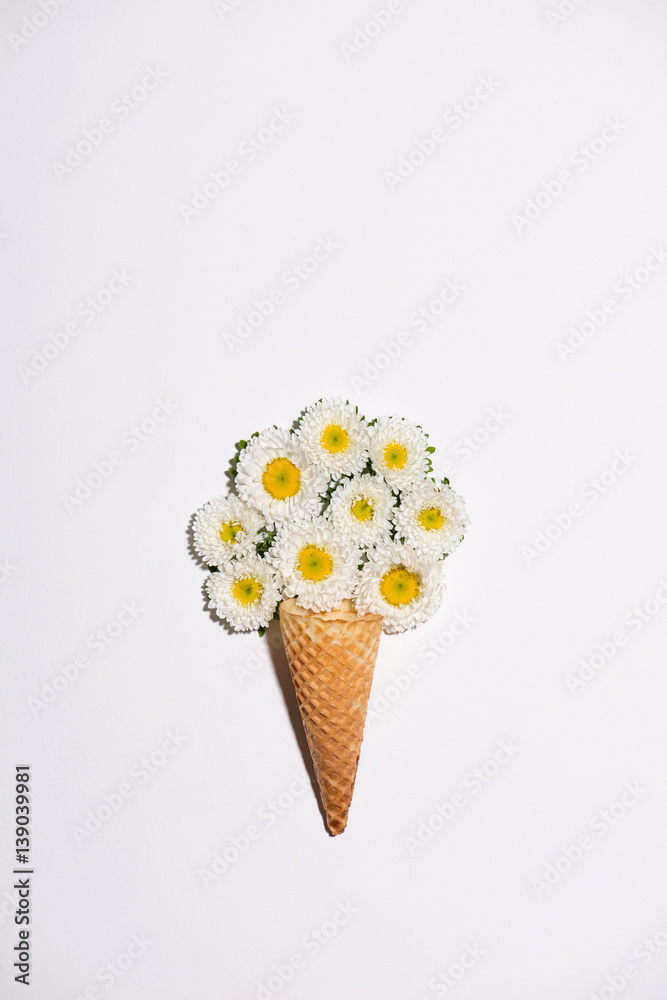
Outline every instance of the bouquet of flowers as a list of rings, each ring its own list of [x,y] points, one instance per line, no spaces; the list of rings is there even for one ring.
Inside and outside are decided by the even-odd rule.
[[[366,420],[350,402],[332,399],[320,400],[305,411],[293,429],[269,428],[240,443],[230,469],[237,494],[213,499],[196,513],[193,530],[195,549],[212,572],[205,583],[211,606],[235,630],[259,630],[261,636],[273,618],[278,618],[331,833],[344,830],[354,785],[380,631],[399,632],[422,624],[435,616],[444,596],[443,561],[459,545],[469,524],[464,505],[446,479],[435,479],[431,456],[435,450],[420,426],[395,416]]]

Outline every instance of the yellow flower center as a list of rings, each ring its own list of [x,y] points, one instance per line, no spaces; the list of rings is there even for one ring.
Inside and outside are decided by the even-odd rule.
[[[400,444],[396,442],[392,442],[386,445],[383,455],[386,465],[391,469],[400,469],[404,468],[408,457],[406,449]]]
[[[360,521],[365,521],[373,518],[374,513],[374,509],[370,501],[366,497],[361,497],[356,502],[351,505],[350,510],[351,515]]]
[[[445,518],[439,508],[435,507],[425,508],[418,514],[417,520],[422,527],[427,530],[438,530],[445,522]]]
[[[306,545],[300,550],[298,562],[298,568],[304,579],[311,581],[318,582],[323,580],[330,576],[333,570],[333,561],[331,556],[325,549],[312,545]]]
[[[420,585],[418,576],[401,565],[397,565],[386,572],[382,578],[380,585],[380,592],[387,603],[393,606],[406,605],[418,597],[420,592]]]
[[[321,443],[324,449],[333,454],[339,453],[345,451],[348,447],[349,437],[348,433],[343,427],[333,424],[329,424],[324,430],[321,436]]]
[[[288,458],[281,457],[273,460],[268,463],[262,475],[262,484],[271,497],[275,499],[284,499],[289,498],[297,494],[301,487],[301,472]]]
[[[232,590],[232,597],[242,605],[246,606],[259,600],[262,594],[262,584],[258,579],[250,577],[245,577],[236,581]]]
[[[242,525],[239,522],[233,521],[222,522],[220,526],[219,533],[221,541],[225,543],[235,544],[236,536],[238,532],[243,531]]]

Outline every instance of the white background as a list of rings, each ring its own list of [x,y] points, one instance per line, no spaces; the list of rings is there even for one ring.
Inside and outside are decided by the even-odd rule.
[[[1,10],[3,163],[0,255],[6,335],[1,397],[7,450],[0,557],[4,649],[0,966],[3,997],[25,995],[13,978],[13,766],[31,763],[33,776],[32,1000],[89,997],[405,1000],[426,998],[662,1000],[667,990],[665,640],[664,327],[667,263],[652,251],[667,242],[665,4],[648,0],[563,3],[560,21],[555,0],[404,1],[384,29],[357,33],[385,3],[240,0],[232,4],[72,0],[45,20],[36,2],[7,1]],[[383,637],[349,827],[341,837],[328,837],[310,784],[284,658],[255,635],[231,637],[203,608],[203,570],[188,553],[188,519],[204,501],[227,490],[225,471],[236,440],[274,423],[286,426],[315,398],[351,397],[368,417],[395,412],[424,425],[437,448],[436,465],[465,497],[473,523],[466,541],[448,563],[448,590],[441,614],[417,633]],[[294,117],[250,163],[238,147],[274,119],[274,108]],[[183,209],[231,158],[243,169],[196,214]],[[321,240],[337,246],[297,290],[283,279]],[[247,339],[234,343],[238,323],[277,288],[285,298]],[[151,70],[161,82],[127,114],[112,110]],[[205,881],[219,854],[231,858],[251,824],[260,834],[225,872]],[[114,127],[77,162],[70,151],[106,117]],[[464,803],[446,824],[435,811],[459,791]],[[414,152],[436,127],[446,136],[428,157]],[[443,310],[437,297],[448,279],[465,289]],[[489,763],[502,740],[519,748],[501,768]],[[103,290],[123,268],[130,279],[109,304]],[[88,323],[78,306],[100,292],[103,309]],[[142,610],[121,629],[114,624],[124,602]],[[168,757],[160,749],[169,732],[181,733],[182,746]],[[464,950],[479,957],[454,986]],[[169,418],[151,423],[157,400],[168,401]],[[433,319],[420,330],[409,319],[421,307]],[[113,640],[99,652],[90,646],[99,628]],[[391,176],[411,153],[414,166],[398,181]],[[442,651],[434,664],[424,648],[436,639]],[[488,762],[479,791],[469,773]],[[572,679],[597,652],[584,683]],[[473,98],[482,77],[491,95]]]

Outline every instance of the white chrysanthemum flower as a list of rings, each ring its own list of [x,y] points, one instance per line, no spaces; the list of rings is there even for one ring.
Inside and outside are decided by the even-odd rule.
[[[443,562],[425,559],[410,546],[397,542],[393,542],[368,551],[369,559],[360,574],[355,603],[357,614],[377,614],[383,616],[383,627],[386,632],[400,632],[421,624],[431,619],[440,607],[445,589],[443,577]]]
[[[297,433],[310,459],[331,477],[337,478],[342,475],[360,472],[367,462],[369,438],[367,425],[357,412],[356,408],[336,398],[328,400],[322,400],[307,409],[300,421]]]
[[[268,562],[256,555],[247,555],[227,564],[219,572],[213,573],[206,579],[206,589],[210,599],[209,607],[214,608],[219,617],[227,620],[235,631],[252,630],[269,625],[281,596],[274,572]]]
[[[251,550],[258,539],[259,532],[266,524],[266,520],[260,512],[235,497],[224,497],[220,496],[210,501],[197,511],[193,525],[194,545],[197,552],[207,565],[222,565],[232,557],[242,555]]]
[[[425,478],[427,469],[428,448],[428,440],[422,429],[396,416],[379,418],[376,424],[370,428],[370,454],[373,466],[376,472],[381,475],[392,489],[402,490]]]
[[[309,460],[305,450],[297,437],[280,428],[269,428],[250,440],[246,448],[241,451],[237,467],[236,487],[240,497],[260,510],[269,521],[279,523],[288,520],[307,518],[318,513],[321,505],[320,495],[326,489],[328,481],[323,472]]]
[[[414,547],[421,555],[436,559],[453,552],[460,543],[469,523],[462,498],[446,484],[437,486],[427,481],[401,494],[400,506],[395,509],[394,516],[398,536]]]
[[[389,540],[392,513],[396,498],[381,476],[363,474],[341,484],[332,494],[327,516],[333,526],[342,536],[351,538],[356,544],[365,547]]]
[[[358,568],[361,557],[360,551],[350,538],[337,532],[323,518],[315,518],[309,523],[285,525],[280,528],[275,541],[267,556],[275,568],[286,597],[294,597],[298,605],[311,611],[329,611],[339,608],[343,599],[352,597],[358,578]]]

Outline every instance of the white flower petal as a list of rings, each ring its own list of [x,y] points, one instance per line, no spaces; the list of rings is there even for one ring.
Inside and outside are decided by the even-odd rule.
[[[226,497],[220,496],[210,501],[197,511],[193,525],[194,545],[198,554],[207,565],[222,565],[231,558],[253,550],[260,531],[267,524],[264,516],[254,508],[241,502],[236,496]],[[221,530],[225,524],[240,525],[241,530],[236,533],[233,538],[223,542]]]
[[[441,604],[445,589],[442,561],[426,560],[410,546],[397,542],[368,550],[369,559],[360,574],[355,603],[357,614],[377,614],[383,616],[383,627],[386,632],[399,632],[418,626],[431,619],[437,612]],[[419,593],[408,603],[396,605],[388,602],[382,594],[381,586],[386,574],[400,566],[418,578]]]
[[[206,589],[210,599],[209,607],[214,608],[218,616],[226,620],[236,631],[257,629],[269,625],[281,596],[275,574],[267,561],[256,555],[248,555],[227,564],[218,572],[211,574],[206,581]],[[259,583],[259,592],[255,600],[245,604],[235,596],[234,589],[237,583],[248,578]]]
[[[352,597],[358,577],[358,567],[361,557],[360,549],[348,538],[333,530],[325,519],[317,518],[308,523],[285,525],[279,529],[275,542],[267,555],[276,571],[285,597],[294,597],[299,606],[315,611],[328,611],[339,608],[343,599]],[[331,562],[330,572],[321,580],[306,579],[299,567],[299,559],[302,551],[310,546],[321,550]]]
[[[250,440],[247,447],[242,450],[237,467],[236,488],[241,499],[257,508],[270,522],[279,523],[287,520],[307,518],[318,513],[321,507],[320,495],[327,489],[328,481],[324,473],[311,462],[297,436],[281,428],[270,428]],[[298,473],[293,494],[282,497],[273,495],[266,487],[263,478],[269,466],[278,459],[286,460]]]
[[[329,476],[337,478],[342,475],[360,472],[366,464],[368,457],[369,434],[367,426],[352,405],[343,402],[338,398],[322,400],[307,409],[299,424],[297,434],[311,460]]]
[[[460,543],[469,523],[463,500],[448,484],[437,485],[425,482],[401,494],[400,506],[395,509],[394,516],[398,537],[402,537],[423,556],[437,559],[454,551]],[[435,518],[436,526],[430,527],[420,521],[420,515],[431,510],[437,512]],[[441,518],[443,523],[436,524]]]
[[[370,428],[370,454],[373,467],[378,475],[383,476],[388,485],[396,490],[401,490],[425,478],[428,465],[428,440],[421,428],[398,417],[380,417],[376,424]],[[392,461],[392,445],[396,451]]]
[[[391,518],[396,498],[381,476],[364,474],[343,482],[332,494],[326,516],[336,531],[343,537],[349,537],[358,545],[365,547],[390,540]],[[365,500],[369,506],[364,511],[370,515],[365,519],[360,519],[352,513],[352,508]]]

